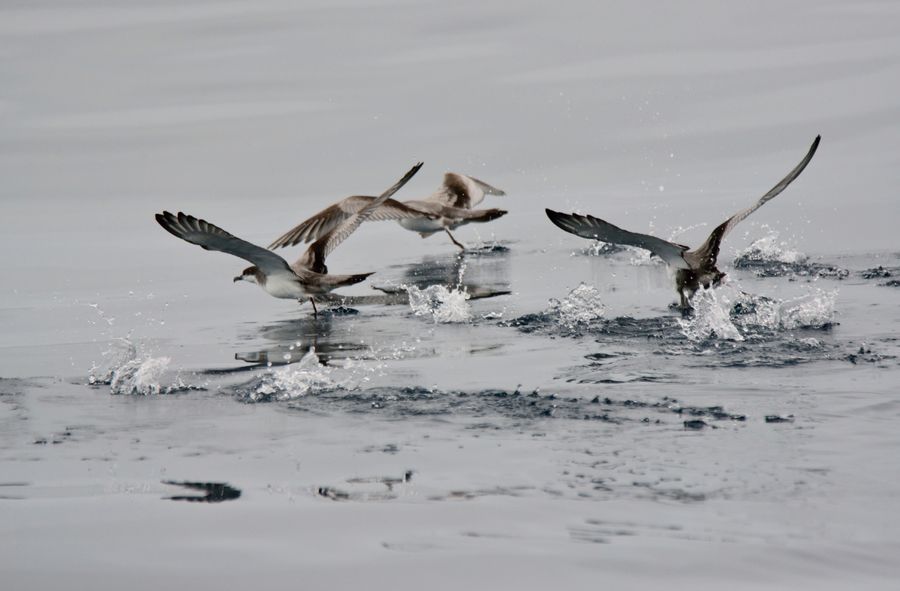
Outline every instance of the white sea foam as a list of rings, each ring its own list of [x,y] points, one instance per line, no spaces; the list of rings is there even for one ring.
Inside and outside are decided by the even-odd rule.
[[[582,283],[577,287],[571,290],[567,296],[561,300],[551,299],[548,313],[557,315],[559,324],[573,329],[578,325],[590,323],[603,317],[607,309],[601,299],[599,290],[591,285]]]
[[[463,289],[456,288],[451,290],[442,285],[433,285],[423,289],[413,286],[403,285],[409,295],[410,307],[416,316],[422,316],[431,317],[435,323],[461,323],[470,321],[472,317],[472,311],[468,302],[470,295]]]

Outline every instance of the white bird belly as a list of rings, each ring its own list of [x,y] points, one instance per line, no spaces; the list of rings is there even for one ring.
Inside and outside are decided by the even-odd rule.
[[[278,275],[268,276],[264,287],[265,291],[274,297],[286,299],[303,299],[309,297],[302,285],[294,278],[287,276]]]
[[[400,225],[406,229],[416,232],[425,233],[432,233],[444,230],[444,225],[441,218],[435,219],[430,219],[423,217],[420,218],[407,218],[397,220]]]

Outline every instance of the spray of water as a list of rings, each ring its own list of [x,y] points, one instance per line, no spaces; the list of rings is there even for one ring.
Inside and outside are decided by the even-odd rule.
[[[409,295],[410,307],[416,316],[430,317],[436,323],[462,323],[469,322],[472,317],[471,307],[468,302],[470,295],[463,289],[458,288],[450,289],[442,285],[433,285],[423,289],[413,286],[403,285]]]
[[[567,328],[573,329],[580,325],[588,324],[603,317],[607,309],[601,299],[599,290],[593,286],[582,283],[577,287],[571,290],[567,296],[561,300],[551,299],[549,308],[546,312],[557,317],[559,324]]]

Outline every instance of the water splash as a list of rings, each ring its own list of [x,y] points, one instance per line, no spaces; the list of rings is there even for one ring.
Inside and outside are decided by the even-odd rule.
[[[818,289],[797,297],[786,300],[779,300],[745,293],[732,286],[724,285],[717,288],[701,289],[693,296],[691,303],[694,309],[690,317],[678,320],[683,335],[694,342],[715,338],[740,342],[748,338],[780,331],[829,328],[834,321],[837,290],[825,291]]]
[[[435,323],[460,323],[469,322],[472,317],[471,307],[468,303],[470,296],[466,290],[458,287],[451,290],[442,285],[433,285],[423,289],[409,285],[403,285],[409,296],[410,307],[416,316],[430,316]]]
[[[304,396],[312,392],[337,388],[341,385],[331,376],[333,369],[321,364],[313,346],[298,363],[275,370],[271,370],[263,376],[259,383],[244,394],[248,401],[255,402],[274,400],[287,400]]]
[[[736,341],[744,341],[743,336],[736,325],[731,321],[730,314],[734,302],[723,289],[710,288],[697,290],[690,302],[694,310],[691,316],[677,320],[683,335],[691,341],[701,341],[713,338]]]
[[[588,324],[603,317],[606,311],[606,306],[602,303],[599,290],[593,286],[582,283],[577,287],[571,290],[567,296],[561,300],[551,299],[547,314],[556,316],[559,324],[571,329],[579,325]]]
[[[734,260],[735,267],[752,262],[769,263],[781,263],[792,265],[805,263],[808,259],[806,255],[788,247],[785,241],[779,241],[779,235],[776,231],[753,242],[746,248],[738,252]]]
[[[110,393],[116,395],[156,395],[174,392],[171,386],[162,386],[160,382],[171,361],[169,357],[156,357],[158,358],[134,359],[124,364],[113,372],[109,383],[110,387]]]
[[[108,385],[112,395],[150,395],[167,394],[204,389],[203,387],[186,384],[180,377],[176,377],[174,382],[165,386],[162,382],[172,360],[168,357],[153,357],[141,352],[138,346],[125,337],[110,342],[110,348],[103,352],[102,356],[106,358],[99,364],[95,362],[89,372],[88,381],[91,386]]]
[[[826,328],[834,323],[837,290],[826,291],[818,290],[787,300],[774,300],[747,295],[740,308],[746,307],[751,313],[744,315],[740,321],[747,329],[790,330],[804,328],[815,329]]]

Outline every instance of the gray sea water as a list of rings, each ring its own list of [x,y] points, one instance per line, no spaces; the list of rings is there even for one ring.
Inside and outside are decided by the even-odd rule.
[[[205,1],[46,1],[0,5],[0,243],[7,258],[0,288],[0,568],[4,589],[217,589],[241,586],[351,589],[659,589],[897,589],[900,546],[900,340],[900,245],[897,238],[900,143],[900,7],[894,2],[597,2]],[[154,212],[184,210],[261,245],[340,197],[382,192],[417,159],[426,166],[396,197],[419,198],[434,190],[447,170],[473,175],[507,191],[483,204],[510,212],[491,224],[465,226],[455,235],[470,247],[462,254],[442,235],[424,239],[389,222],[367,223],[328,258],[332,273],[377,272],[338,307],[313,318],[309,305],[276,299],[232,279],[246,263],[178,241],[154,223]],[[591,213],[627,228],[696,246],[720,221],[756,200],[798,162],[819,132],[824,139],[811,165],[785,192],[741,224],[722,246],[723,287],[696,295],[692,317],[675,313],[672,276],[642,251],[601,247],[556,229],[543,208]],[[401,303],[388,303],[372,285],[399,291]]]

